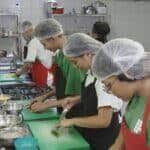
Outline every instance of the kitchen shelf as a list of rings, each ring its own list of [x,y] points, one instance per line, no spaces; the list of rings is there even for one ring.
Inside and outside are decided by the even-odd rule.
[[[0,38],[18,38],[19,36],[19,34],[17,34],[5,36],[2,34],[0,34]]]
[[[21,40],[20,34],[18,34],[19,32],[19,15],[14,13],[8,12],[7,12],[0,10],[0,31],[1,29],[0,34],[0,42],[1,44],[0,49],[5,49],[6,51],[10,51],[10,49],[12,53],[17,53],[18,55],[20,54]],[[19,56],[20,58],[23,56]],[[12,33],[9,33],[10,32]],[[10,40],[7,40],[8,39]]]
[[[91,15],[87,14],[82,14],[79,13],[75,14],[53,14],[53,16],[52,17],[59,21],[62,24],[65,34],[68,35],[78,32],[88,33],[91,32],[93,24],[97,21],[106,21],[108,16],[108,14],[95,14]]]
[[[103,17],[107,15],[108,14],[91,14],[93,15],[87,14],[53,14],[53,17],[71,17],[75,16],[80,17],[80,16],[83,17]]]

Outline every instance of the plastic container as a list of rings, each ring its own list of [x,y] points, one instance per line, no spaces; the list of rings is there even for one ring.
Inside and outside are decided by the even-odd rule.
[[[16,150],[38,150],[38,146],[37,141],[35,138],[30,135],[28,136],[24,136],[26,137],[16,139],[15,142],[15,146]]]

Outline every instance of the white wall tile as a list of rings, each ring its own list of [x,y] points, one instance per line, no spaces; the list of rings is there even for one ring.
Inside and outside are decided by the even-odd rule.
[[[150,50],[150,28],[149,30],[150,22],[150,1],[144,1],[136,2],[132,0],[128,1],[128,0],[117,1],[119,0],[109,0],[112,1],[109,5],[109,12],[108,23],[109,21],[111,27],[111,31],[110,38],[123,37],[129,37],[139,41],[144,44],[145,48]],[[45,0],[21,0],[21,20],[31,20],[35,25],[41,20],[46,18],[46,11],[44,5]],[[65,11],[65,13],[71,12],[73,8],[76,8],[77,12],[81,10],[81,5],[83,4],[84,0],[58,0],[59,5],[64,5]],[[1,2],[0,8],[6,6],[4,7],[9,6],[12,1],[13,0],[6,0],[4,1],[0,0]],[[68,21],[65,25],[67,26]],[[7,2],[9,1],[10,3]]]

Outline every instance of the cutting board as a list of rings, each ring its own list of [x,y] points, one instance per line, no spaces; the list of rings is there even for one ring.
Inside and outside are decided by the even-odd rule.
[[[8,82],[13,81],[19,81],[17,82],[21,81],[19,82],[24,81],[31,81],[30,77],[27,75],[22,75],[19,77],[17,77],[15,73],[7,73],[5,74],[0,74],[0,82],[6,82],[10,81]]]
[[[52,109],[48,109],[48,110],[41,113],[36,113],[32,112],[28,109],[23,109],[22,113],[23,117],[24,120],[27,121],[36,120],[47,119],[51,119],[58,118],[58,114],[57,114],[56,110]]]
[[[40,150],[89,150],[89,145],[82,137],[74,128],[69,129],[69,131],[67,132],[62,133],[59,137],[55,137],[55,136],[51,134],[51,130],[58,121],[57,119],[53,119],[55,120],[51,120],[35,121],[28,121],[27,124],[28,124],[33,135],[38,141],[38,143]]]
[[[55,117],[55,119],[59,117],[59,116],[55,108],[48,109],[48,110],[41,113],[35,113],[30,111],[29,109],[25,108],[22,110],[22,115],[24,120],[27,121],[35,120],[50,119],[54,119]],[[15,102],[25,105],[29,104],[31,102],[28,100],[20,100]]]
[[[12,81],[16,81],[20,79],[16,77],[18,76],[15,75],[15,73],[10,73],[6,74],[0,74],[0,82],[10,81],[8,82]]]

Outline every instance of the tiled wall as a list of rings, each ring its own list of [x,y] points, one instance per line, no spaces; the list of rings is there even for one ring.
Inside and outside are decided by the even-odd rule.
[[[118,37],[127,37],[132,38],[139,41],[144,44],[145,48],[148,50],[150,50],[150,2],[149,0],[145,1],[124,0],[110,0],[110,2],[108,6],[109,7],[108,20],[111,26],[111,33],[109,37],[109,39],[110,39]],[[80,11],[80,8],[84,0],[58,0],[59,3],[60,1],[63,5],[64,3],[65,9],[68,13],[69,12],[73,9],[71,8],[77,8],[78,11]]]
[[[133,0],[110,0],[111,2],[109,6],[109,15],[110,15],[108,20],[111,26],[111,30],[110,39],[112,38],[119,37],[129,37],[139,41],[144,44],[145,48],[149,50],[150,50],[150,28],[149,30],[150,24],[150,1],[141,1],[137,2]],[[30,20],[35,24],[36,24],[41,20],[46,18],[45,8],[43,4],[47,0],[21,0],[21,20],[26,20],[26,19]],[[72,11],[72,8],[76,8],[77,11],[80,11],[81,6],[85,0],[57,0],[60,4],[64,5],[66,13]],[[2,2],[4,3],[5,1],[9,1],[7,0],[6,0]]]
[[[127,1],[123,0],[121,1],[114,1],[111,6],[111,23],[112,31],[111,36],[112,38],[117,37],[129,37],[139,41],[144,44],[145,48],[148,50],[150,50],[150,1],[141,1],[137,2],[133,1]]]

